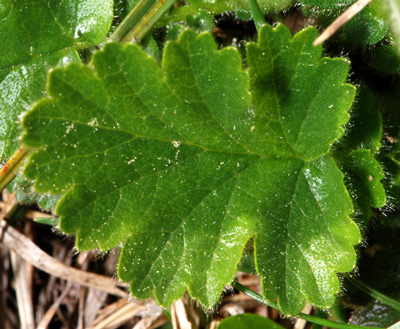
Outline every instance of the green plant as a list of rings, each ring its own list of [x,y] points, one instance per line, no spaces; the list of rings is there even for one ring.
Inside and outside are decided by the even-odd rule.
[[[75,234],[78,250],[98,248],[103,252],[122,244],[118,273],[120,279],[131,282],[131,293],[140,299],[154,295],[160,304],[167,306],[187,291],[208,309],[217,302],[225,284],[230,284],[246,244],[254,243],[255,268],[262,281],[264,297],[287,315],[298,315],[307,300],[322,309],[332,306],[341,287],[337,272],[351,272],[356,264],[356,247],[371,217],[371,208],[384,208],[389,196],[391,206],[398,202],[397,112],[391,110],[377,111],[377,104],[397,104],[396,76],[399,66],[380,65],[379,53],[387,52],[396,59],[386,23],[381,23],[386,7],[369,7],[349,25],[345,26],[326,47],[311,45],[318,34],[316,27],[308,27],[292,37],[289,30],[281,24],[273,28],[264,22],[256,3],[191,1],[191,5],[171,9],[161,20],[157,43],[149,33],[141,45],[106,42],[96,51],[96,46],[105,40],[112,22],[112,1],[86,1],[52,1],[51,5],[30,1],[23,4],[8,2],[1,8],[2,25],[0,38],[6,42],[1,55],[1,152],[6,160],[19,148],[21,135],[23,157],[30,155],[23,172],[10,186],[21,201],[36,202],[59,215],[59,227],[65,233]],[[243,16],[251,9],[256,20],[258,39],[248,43],[242,55],[234,46],[220,49],[208,32],[213,15],[198,8],[217,11],[235,10]],[[141,1],[109,37],[110,41],[141,40],[149,29],[142,19],[153,21],[174,2]],[[312,2],[302,1],[303,12],[316,18],[323,27],[343,10],[334,1]],[[291,5],[286,2],[259,1],[263,10],[280,10]],[[377,77],[391,87],[383,94],[370,78]],[[162,52],[161,66],[145,52],[156,54]],[[174,37],[186,25],[194,26],[198,31],[187,30]],[[391,121],[392,127],[383,127],[382,117]],[[190,17],[179,25],[171,25],[183,17]],[[348,78],[350,63],[354,77]],[[373,49],[364,48],[363,44],[374,45]],[[280,13],[270,16],[279,21]],[[337,58],[345,52],[349,58]],[[374,26],[365,32],[364,26]],[[17,118],[23,113],[22,123]]]

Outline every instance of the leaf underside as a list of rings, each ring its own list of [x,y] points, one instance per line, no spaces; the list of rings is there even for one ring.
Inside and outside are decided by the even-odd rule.
[[[258,44],[250,44],[247,49],[248,73],[242,69],[242,61],[237,51],[229,47],[218,51],[211,35],[185,31],[176,42],[167,43],[161,68],[136,45],[108,44],[93,57],[93,68],[72,64],[64,69],[55,69],[49,76],[49,98],[41,101],[24,118],[24,144],[40,149],[31,157],[24,174],[35,180],[37,191],[65,194],[55,209],[61,219],[60,228],[67,233],[77,233],[77,247],[81,250],[96,248],[107,250],[123,242],[118,272],[120,279],[132,282],[131,291],[138,299],[154,295],[160,304],[167,305],[178,298],[187,290],[206,307],[211,307],[218,299],[224,285],[230,283],[247,241],[254,236],[256,265],[266,299],[277,299],[286,315],[301,311],[306,299],[320,307],[331,306],[340,287],[336,272],[350,271],[355,265],[356,257],[353,246],[361,240],[358,227],[349,217],[353,210],[351,200],[343,184],[343,176],[329,152],[332,143],[343,134],[342,126],[348,119],[348,112],[354,97],[354,87],[345,83],[349,63],[341,59],[320,58],[322,49],[311,45],[318,33],[311,27],[291,39],[289,30],[280,25],[276,29],[266,26],[260,31]]]

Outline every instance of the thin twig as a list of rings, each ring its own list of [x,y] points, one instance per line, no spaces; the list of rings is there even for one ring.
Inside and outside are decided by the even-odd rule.
[[[313,46],[317,46],[321,44],[328,39],[341,27],[358,13],[369,4],[373,0],[358,0],[337,18],[333,23],[329,25],[321,35],[314,41]]]
[[[67,295],[73,285],[73,283],[72,282],[68,282],[68,283],[62,294],[59,296],[47,311],[39,323],[37,327],[37,329],[46,329],[50,323],[61,303]]]
[[[109,305],[104,309],[105,313],[98,317],[87,329],[97,329],[113,327],[117,327],[121,325],[134,317],[137,313],[146,309],[146,304],[137,304],[131,303],[126,299],[122,299],[113,304]],[[111,310],[111,312],[107,311]]]

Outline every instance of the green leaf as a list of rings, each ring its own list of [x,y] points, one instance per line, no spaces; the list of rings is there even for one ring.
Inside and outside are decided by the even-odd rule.
[[[102,42],[109,28],[112,10],[112,1],[87,0],[66,2],[62,1],[41,2],[29,0],[23,3],[6,0],[3,5],[1,38],[4,43],[0,51],[0,63],[3,68],[29,61],[34,57],[56,52],[63,49],[74,47],[84,47]]]
[[[249,77],[253,101],[250,105],[249,82],[238,52],[230,47],[218,51],[211,35],[185,31],[176,42],[170,42],[165,48],[162,69],[136,45],[108,44],[93,57],[93,68],[72,64],[65,69],[55,69],[50,76],[49,91],[51,98],[42,100],[24,118],[24,143],[40,149],[31,157],[25,172],[39,191],[66,193],[57,206],[61,229],[68,233],[77,233],[77,247],[82,250],[98,247],[105,251],[124,241],[118,272],[121,280],[132,281],[131,290],[136,297],[146,298],[152,295],[164,306],[181,297],[186,290],[208,308],[218,300],[224,285],[230,283],[247,241],[254,236],[257,270],[262,279],[264,295],[269,299],[277,300],[285,313],[294,314],[301,310],[306,299],[322,307],[332,305],[340,286],[336,271],[349,271],[354,267],[356,258],[353,246],[361,240],[357,224],[351,221],[352,204],[343,182],[343,175],[328,152],[332,143],[341,136],[354,95],[354,87],[345,83],[348,67],[346,60],[321,58],[321,48],[311,46],[318,32],[310,27],[290,40],[290,33],[282,24],[274,30],[269,25],[260,30],[259,43],[248,45]]]
[[[386,177],[378,161],[374,159],[369,150],[360,149],[352,152],[343,160],[342,169],[348,175],[347,182],[352,194],[356,210],[355,215],[356,221],[364,226],[368,223],[371,213],[371,208],[382,208],[386,203],[386,193],[381,181]]]
[[[213,1],[205,0],[192,0],[188,2],[196,5],[200,5],[204,7],[211,6],[215,4],[215,6],[224,6],[227,8],[224,10],[248,10],[250,9],[248,0],[211,0]],[[287,0],[257,0],[258,4],[263,11],[272,11],[270,10],[278,11],[283,9],[291,4],[291,2]]]
[[[71,62],[79,62],[79,57],[75,50],[67,49],[58,51],[54,53],[34,57],[29,61],[24,62],[19,65],[3,66],[0,69],[1,79],[0,86],[1,93],[0,104],[0,152],[3,158],[7,159],[11,157],[18,148],[20,143],[18,139],[21,132],[19,115],[28,110],[30,105],[35,101],[46,95],[46,83],[45,83],[47,72],[50,68],[58,66],[63,66]]]
[[[275,329],[282,329],[285,328],[270,319],[255,314],[247,313],[240,314],[233,316],[231,316],[221,321],[218,325],[217,329],[248,329],[252,328]]]
[[[300,3],[304,5],[313,6],[318,7],[322,9],[337,9],[346,5],[350,5],[356,1],[357,0],[343,0],[339,2],[336,0],[301,0]]]
[[[383,207],[386,203],[386,193],[381,181],[385,178],[385,174],[379,163],[373,156],[381,150],[382,129],[382,118],[380,113],[374,110],[374,102],[372,93],[365,87],[361,88],[354,106],[352,109],[352,117],[347,125],[348,127],[346,134],[335,146],[335,150],[334,155],[341,168],[346,174],[346,184],[350,190],[355,208],[355,212],[353,216],[358,223],[364,226],[368,223],[371,213],[371,207],[376,208]]]
[[[382,109],[383,122],[385,122],[384,131],[383,146],[378,155],[377,154],[378,159],[385,171],[385,177],[383,184],[385,187],[389,204],[389,208],[400,202],[400,126],[399,113],[398,109],[400,105],[400,99],[397,92],[391,93],[384,92],[386,93],[374,93],[374,101],[378,107]]]
[[[228,1],[224,0],[191,0],[189,5],[181,6],[173,9],[172,12],[163,19],[163,23],[165,24],[181,22],[186,20],[187,16],[197,16],[203,11],[208,11],[214,15],[224,13],[228,11],[233,11],[237,14],[238,18],[250,20],[251,18],[251,14],[248,0],[232,0]],[[292,2],[291,0],[257,0],[258,4],[263,12],[278,12],[290,6]]]
[[[391,155],[387,155],[380,157],[380,161],[387,172],[386,177],[385,175],[384,185],[387,191],[388,198],[391,202],[395,204],[400,201],[400,163],[399,159],[400,157],[398,153]]]
[[[351,118],[347,125],[346,133],[335,147],[335,152],[346,153],[360,149],[366,149],[375,155],[380,151],[383,131],[382,120],[381,114],[375,109],[376,105],[371,91],[366,87],[359,88],[360,89],[353,107],[351,110]]]
[[[383,39],[386,35],[388,31],[387,19],[378,16],[374,9],[366,7],[359,13],[343,26],[342,31],[347,40],[357,44],[368,45],[372,45],[377,43]]]
[[[388,306],[400,312],[400,302],[384,294],[379,291],[368,285],[362,281],[352,277],[349,275],[345,275],[345,277],[351,284],[370,296],[374,298],[387,306]]]
[[[64,66],[71,62],[81,62],[76,49],[99,43],[104,40],[113,16],[111,0],[58,1],[16,1],[6,0],[1,4],[0,38],[3,42],[0,52],[0,153],[2,158],[7,159],[11,157],[20,145],[19,137],[21,133],[20,115],[26,111],[32,103],[46,96],[46,78],[48,70],[54,67]],[[16,192],[19,201],[29,203],[38,202],[41,207],[50,211],[58,198],[47,196],[39,195],[31,188],[32,184],[22,177],[18,177],[10,186],[11,190]]]
[[[284,159],[276,159],[269,171],[260,177],[265,187],[276,197],[267,201],[268,217],[274,220],[261,223],[256,239],[256,263],[263,280],[263,288],[267,299],[274,300],[279,296],[281,308],[293,310],[294,300],[299,305],[305,294],[313,304],[328,306],[334,303],[333,292],[339,289],[336,275],[326,266],[327,262],[338,271],[349,271],[355,259],[350,245],[359,242],[359,231],[347,216],[352,210],[349,198],[343,187],[341,174],[329,156],[320,157],[328,151],[331,143],[343,133],[341,126],[348,120],[347,110],[350,106],[354,96],[354,88],[344,83],[348,67],[344,60],[323,58],[319,60],[321,49],[311,46],[316,34],[316,30],[306,30],[298,34],[290,43],[290,35],[287,29],[279,26],[275,33],[266,27],[259,35],[260,45],[251,45],[247,48],[255,110],[254,140],[258,147]],[[324,234],[329,231],[334,235],[342,230],[349,232],[342,241]],[[314,234],[318,242],[312,240]],[[281,218],[286,220],[279,225]]]
[[[392,309],[380,302],[375,301],[362,308],[355,311],[349,319],[349,323],[351,324],[369,327],[373,326],[383,328],[387,327],[392,328],[392,324],[399,320],[400,316],[400,312]]]
[[[38,193],[34,188],[34,182],[27,180],[25,176],[21,175],[17,175],[12,182],[8,185],[8,189],[11,193],[15,192],[16,198],[20,203],[25,204],[30,204],[35,203],[42,209],[48,211],[53,212],[56,206],[62,195],[58,194],[42,193]]]
[[[373,64],[376,69],[382,73],[393,74],[400,70],[400,58],[396,49],[392,46],[383,46],[376,49],[374,55],[373,60]]]
[[[363,249],[358,265],[358,275],[361,280],[381,293],[385,294],[398,301],[400,300],[400,245],[398,237],[400,233],[399,210],[395,212],[382,215],[376,218],[374,222],[374,229],[370,230],[367,242],[368,248]],[[387,327],[400,319],[400,311],[386,305],[381,302],[370,297],[365,301],[366,295],[357,288],[350,289],[346,298],[348,303],[355,305],[355,309],[350,319],[350,323],[355,324],[382,327]]]
[[[114,7],[115,11],[118,15],[120,18],[124,18],[137,4],[140,1],[138,0],[114,0]]]
[[[381,10],[385,13],[390,26],[392,32],[395,45],[399,54],[400,54],[400,1],[398,0],[382,0],[377,4],[381,6]]]
[[[262,153],[267,152],[277,156],[294,157],[310,161],[314,160],[327,153],[332,143],[343,134],[342,125],[346,123],[349,118],[347,111],[351,105],[354,98],[354,87],[344,83],[348,70],[348,63],[342,59],[321,58],[321,47],[312,46],[312,39],[317,36],[316,30],[306,30],[300,33],[290,42],[290,32],[280,24],[275,33],[272,29],[264,28],[259,35],[259,45],[253,44],[248,45],[248,61],[250,69],[251,88],[255,110],[253,121],[262,127],[253,126],[249,137],[251,145],[258,151]],[[268,110],[268,115],[264,114]]]
[[[103,41],[110,25],[113,16],[112,11],[113,1],[109,0],[59,1],[20,1],[4,0],[0,6],[0,39],[2,43],[0,50],[0,154],[7,159],[14,153],[19,146],[17,138],[21,133],[19,122],[19,116],[28,109],[31,104],[46,95],[45,83],[47,72],[50,68],[57,66],[64,66],[71,62],[78,62],[79,58],[75,48],[83,48]]]
[[[188,15],[186,18],[186,22],[189,27],[196,30],[200,32],[206,31],[212,33],[213,27],[213,17],[209,12],[200,9],[198,12],[193,15]]]

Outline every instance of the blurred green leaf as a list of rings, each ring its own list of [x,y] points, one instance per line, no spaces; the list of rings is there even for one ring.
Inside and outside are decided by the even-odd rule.
[[[398,0],[382,0],[378,2],[381,7],[382,12],[384,12],[387,20],[389,23],[391,30],[395,43],[397,49],[399,54],[400,54],[400,1]]]
[[[366,7],[359,13],[343,26],[342,31],[347,40],[357,44],[366,45],[372,45],[377,43],[383,39],[387,35],[388,29],[387,20],[383,17],[378,16],[373,8]]]
[[[350,5],[356,1],[357,0],[343,0],[339,1],[335,0],[300,0],[302,1],[298,1],[303,5],[312,6],[317,7],[323,9],[337,9],[341,7]]]
[[[367,241],[368,247],[363,250],[359,261],[357,274],[360,280],[364,282],[378,291],[400,301],[400,241],[398,237],[400,233],[400,213],[397,211],[390,214],[381,215],[374,219],[373,228],[369,231],[369,236]],[[351,314],[350,323],[360,325],[369,326],[386,327],[400,320],[400,313],[399,311],[385,305],[361,292],[357,288],[351,289],[348,287],[349,293],[346,298],[348,302],[354,305],[356,310]]]
[[[245,313],[229,317],[221,321],[218,325],[217,329],[249,329],[253,328],[274,329],[284,329],[284,327],[269,319],[255,314]]]
[[[250,9],[248,0],[211,0],[213,1],[207,0],[190,0],[189,2],[196,5],[200,5],[206,8],[209,6],[225,6],[227,11],[232,10],[248,10]],[[270,10],[278,11],[283,9],[291,4],[291,1],[287,0],[257,0],[261,10],[266,11],[272,11]]]
[[[377,70],[383,73],[392,74],[397,73],[400,69],[400,58],[395,48],[392,46],[385,45],[387,46],[378,47],[375,51],[373,59],[373,64]]]
[[[186,20],[187,16],[196,16],[203,11],[207,11],[212,15],[225,13],[226,12],[237,12],[238,18],[245,19],[251,19],[251,15],[248,0],[215,0],[211,1],[207,0],[191,0],[189,5],[182,6],[175,8],[170,14],[166,16],[162,23],[166,25],[173,22],[181,22]],[[257,0],[261,9],[264,13],[271,12],[278,12],[287,8],[292,4],[292,0]]]

